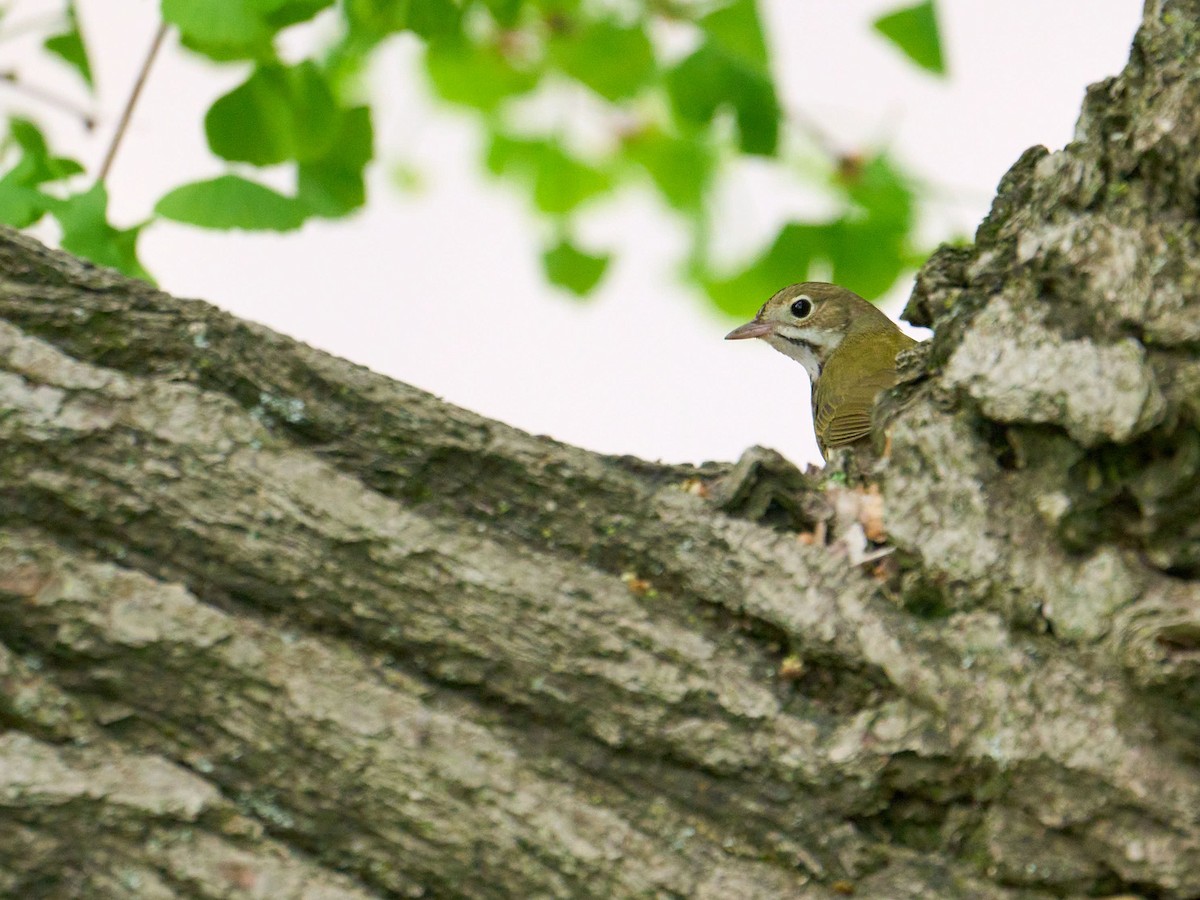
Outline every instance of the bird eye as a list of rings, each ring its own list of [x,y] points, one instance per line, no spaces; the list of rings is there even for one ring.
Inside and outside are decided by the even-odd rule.
[[[801,319],[805,318],[812,312],[813,306],[811,299],[806,296],[801,296],[793,302],[790,308],[792,314],[797,318]]]

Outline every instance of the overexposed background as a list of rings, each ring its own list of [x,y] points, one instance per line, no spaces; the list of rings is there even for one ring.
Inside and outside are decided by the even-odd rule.
[[[541,227],[521,193],[482,174],[480,132],[470,116],[432,102],[418,66],[419,44],[402,38],[382,54],[375,69],[377,157],[367,209],[347,221],[314,223],[287,235],[214,233],[160,221],[143,234],[141,260],[172,294],[197,297],[499,420],[591,449],[679,461],[730,459],[755,442],[774,447],[798,462],[819,460],[809,422],[808,390],[803,369],[763,345],[721,341],[734,322],[720,319],[678,276],[685,235],[648,191],[628,190],[586,214],[582,231],[585,247],[615,251],[617,258],[596,295],[583,303],[546,285],[540,271]],[[924,75],[870,29],[871,19],[902,4],[900,0],[760,0],[785,109],[816,123],[845,150],[885,146],[935,188],[923,211],[923,232],[931,241],[974,232],[1001,176],[1027,146],[1040,143],[1055,150],[1070,140],[1086,85],[1120,71],[1141,13],[1140,0],[940,0],[939,12],[950,77],[944,81]],[[146,217],[155,200],[170,187],[224,170],[203,142],[202,117],[210,102],[245,78],[245,65],[214,66],[169,42],[156,63],[109,181],[114,221],[127,226]],[[99,129],[89,136],[77,119],[3,88],[0,110],[30,115],[46,128],[56,150],[78,158],[94,172],[159,21],[153,0],[78,0],[97,80]],[[814,211],[804,190],[750,162],[723,185],[717,221],[721,247],[731,260],[760,246],[783,220]],[[0,55],[28,81],[83,99],[70,73],[36,58],[37,35],[0,44]],[[399,192],[388,174],[397,161],[420,172],[420,191]],[[58,6],[29,0],[15,3],[8,21],[33,20]],[[903,284],[887,306],[895,315],[911,287]]]

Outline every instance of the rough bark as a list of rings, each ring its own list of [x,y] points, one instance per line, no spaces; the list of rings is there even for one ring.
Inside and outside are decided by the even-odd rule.
[[[25,897],[729,897],[1030,898],[1109,895],[1200,897],[1200,1],[1150,2],[1125,73],[1090,90],[1075,143],[1057,154],[1031,149],[1008,174],[972,248],[941,250],[922,271],[909,313],[936,328],[894,395],[883,502],[898,565],[877,577],[831,550],[744,516],[801,510],[824,489],[820,478],[764,467],[725,514],[704,496],[729,467],[696,470],[598,456],[494,423],[198,303],[172,298],[4,232],[0,244],[0,894]]]

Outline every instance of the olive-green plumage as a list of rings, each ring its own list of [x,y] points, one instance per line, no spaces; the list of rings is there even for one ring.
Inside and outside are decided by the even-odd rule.
[[[835,285],[818,282],[791,284],[771,297],[752,321],[729,333],[726,339],[762,338],[776,349],[804,365],[812,382],[812,411],[817,442],[824,456],[828,449],[850,445],[869,436],[871,409],[878,393],[896,384],[896,355],[915,344],[877,307],[850,291]]]

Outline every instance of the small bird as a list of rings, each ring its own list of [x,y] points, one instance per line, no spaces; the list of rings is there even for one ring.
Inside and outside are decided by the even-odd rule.
[[[726,340],[761,338],[777,350],[802,364],[808,373],[812,388],[812,411],[817,442],[823,456],[828,456],[827,450],[851,445],[870,435],[872,405],[877,395],[897,382],[896,355],[917,343],[905,334],[877,307],[849,290],[833,284],[807,281],[783,288],[765,303],[753,320],[726,334]]]

